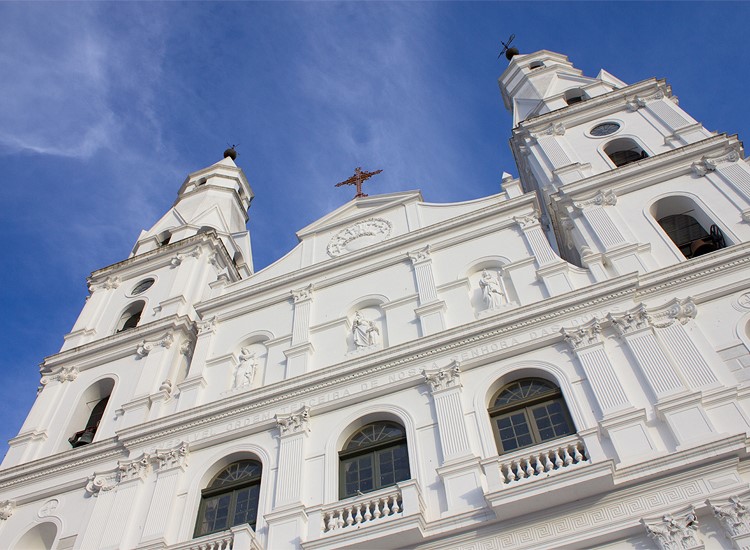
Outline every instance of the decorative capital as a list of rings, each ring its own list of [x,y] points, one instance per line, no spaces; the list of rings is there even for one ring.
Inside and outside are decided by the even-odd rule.
[[[279,435],[282,437],[302,433],[308,433],[310,429],[309,426],[309,407],[305,406],[303,408],[296,412],[289,415],[275,415],[275,419],[279,430]]]
[[[415,251],[411,251],[407,253],[409,258],[414,265],[424,263],[430,260],[430,245],[428,245],[423,248]]]
[[[680,300],[676,298],[667,303],[664,307],[656,311],[650,311],[653,327],[662,328],[669,326],[677,321],[684,325],[697,316],[697,307],[691,297]]]
[[[707,501],[715,515],[728,537],[732,537],[750,534],[750,510],[743,500],[750,496],[750,492],[745,492],[742,496],[732,495],[728,500],[722,501]]]
[[[565,126],[561,123],[551,123],[545,128],[537,132],[529,134],[533,137],[536,138],[547,136],[561,136],[565,135],[566,130]]]
[[[206,333],[211,333],[215,332],[217,325],[217,317],[213,316],[206,319],[196,321],[197,331],[199,336]]]
[[[10,518],[13,514],[15,510],[15,502],[8,500],[0,501],[0,520],[6,520]]]
[[[573,203],[573,205],[576,209],[581,210],[593,206],[612,206],[616,205],[617,201],[616,195],[612,189],[604,191],[600,190],[593,198],[583,201]]]
[[[40,383],[42,390],[50,381],[55,380],[61,383],[74,381],[78,377],[79,371],[74,365],[69,367],[63,367],[55,373],[46,375],[41,378]]]
[[[116,471],[115,473],[103,474],[95,474],[88,477],[88,481],[85,487],[86,492],[91,496],[98,497],[100,493],[109,491],[116,486]]]
[[[119,277],[109,277],[101,284],[101,288],[108,289],[106,290],[114,289],[118,288],[120,284],[120,280]]]
[[[673,515],[669,514],[665,514],[660,520],[650,521],[641,519],[641,522],[644,526],[648,535],[656,544],[660,550],[688,550],[694,548],[703,548],[702,543],[698,538],[698,521],[694,511],[691,506],[687,512]]]
[[[152,462],[156,463],[159,470],[164,470],[179,467],[183,468],[187,466],[187,461],[189,454],[189,448],[187,442],[183,442],[174,448],[165,450],[156,450],[154,454],[150,456]]]
[[[174,341],[174,337],[171,331],[160,339],[152,341],[143,340],[138,346],[136,350],[137,355],[142,358],[146,357],[154,348],[161,346],[167,349],[170,348]]]
[[[600,322],[596,317],[586,324],[576,328],[568,329],[564,328],[560,331],[563,337],[573,351],[578,351],[600,343],[601,341],[601,327]]]
[[[731,149],[720,155],[712,157],[705,156],[692,164],[693,171],[697,176],[701,177],[717,169],[718,165],[724,162],[737,162],[741,157],[737,146],[733,146]]]
[[[643,97],[639,96],[635,96],[627,101],[627,106],[629,110],[634,111],[638,110],[640,108],[645,106],[649,101],[661,99],[665,96],[662,90],[659,90],[652,95]]]
[[[298,303],[310,300],[312,300],[313,290],[313,285],[311,284],[303,288],[290,291],[295,304]]]
[[[643,304],[641,304],[633,309],[620,315],[613,315],[609,312],[608,317],[617,331],[622,336],[626,336],[649,328],[652,324],[652,320],[647,310]]]
[[[448,366],[435,371],[429,372],[423,369],[422,372],[426,383],[430,386],[432,393],[434,393],[454,387],[461,387],[460,378],[460,362],[455,360]]]
[[[144,453],[141,458],[130,461],[118,461],[119,482],[134,480],[135,479],[144,479],[150,472],[150,457]]]
[[[513,219],[522,229],[525,229],[540,224],[539,216],[539,212],[533,212],[533,213],[521,216],[514,216]]]

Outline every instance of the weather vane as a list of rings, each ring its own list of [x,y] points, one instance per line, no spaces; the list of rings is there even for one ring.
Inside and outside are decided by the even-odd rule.
[[[362,192],[362,184],[369,178],[382,172],[384,170],[379,170],[371,172],[363,171],[361,167],[357,167],[353,176],[346,180],[336,184],[335,187],[339,187],[345,185],[355,185],[356,187],[357,193],[354,198],[367,197],[368,195]]]
[[[509,38],[506,42],[501,41],[503,48],[498,56],[498,60],[504,53],[509,62],[512,58],[512,57],[519,54],[519,50],[516,48],[511,46],[512,41],[515,39],[515,34],[511,34]]]

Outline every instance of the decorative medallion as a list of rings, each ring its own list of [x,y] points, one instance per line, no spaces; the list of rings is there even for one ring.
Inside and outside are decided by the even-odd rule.
[[[390,236],[392,225],[390,221],[380,218],[370,218],[356,223],[338,232],[330,241],[327,247],[327,252],[330,257],[334,258],[346,253],[356,251],[371,245],[379,243],[385,240]]]
[[[620,129],[620,124],[613,122],[606,122],[597,125],[590,130],[590,134],[593,136],[600,137],[610,135],[616,132]]]

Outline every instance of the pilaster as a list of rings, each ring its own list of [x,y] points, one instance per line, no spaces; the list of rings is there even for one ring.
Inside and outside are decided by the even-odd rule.
[[[553,250],[541,226],[537,212],[524,216],[518,216],[513,219],[519,227],[537,263],[537,278],[542,281],[551,296],[556,296],[574,289],[569,277],[567,265]]]
[[[732,547],[736,550],[750,550],[750,490],[745,492],[730,496],[728,499],[708,499],[706,502],[710,507],[714,515],[720,524],[725,535],[732,542]]]
[[[422,335],[425,336],[439,332],[446,328],[444,316],[446,306],[444,301],[439,300],[435,282],[429,245],[421,249],[409,252],[408,255],[413,267],[419,299],[419,306],[415,312],[420,321]]]
[[[212,350],[214,339],[218,324],[216,317],[211,317],[196,321],[197,336],[195,345],[192,352],[192,358],[187,376],[178,386],[180,391],[179,410],[187,410],[199,404],[202,390],[207,384],[203,371]]]
[[[294,303],[291,348],[284,351],[286,358],[286,379],[306,373],[309,369],[314,349],[309,339],[310,335],[309,331],[311,310],[313,298],[313,286],[309,285],[301,289],[291,291],[292,298]]]

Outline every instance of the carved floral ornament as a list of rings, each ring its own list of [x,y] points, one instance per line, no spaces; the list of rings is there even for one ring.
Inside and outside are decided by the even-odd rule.
[[[214,333],[217,326],[217,318],[214,316],[203,320],[198,320],[196,323],[198,335],[201,335],[207,333]]]
[[[460,362],[455,360],[449,366],[433,371],[422,370],[425,381],[430,387],[433,393],[455,387],[461,387],[460,378]]]
[[[645,527],[648,537],[654,540],[659,550],[687,550],[695,548],[703,548],[702,543],[698,537],[698,521],[692,506],[690,508],[679,513],[663,515],[660,519],[648,520],[642,518],[641,522]]]
[[[618,314],[614,315],[610,312],[607,316],[619,334],[623,336],[644,330],[652,326],[652,320],[644,305],[640,304],[639,306],[623,314]]]
[[[15,510],[15,502],[8,500],[0,501],[0,520],[6,520],[11,517]]]
[[[539,224],[540,223],[538,210],[532,213],[521,216],[514,216],[513,219],[522,229],[526,229]]]
[[[539,131],[530,133],[531,138],[536,138],[548,136],[561,136],[565,135],[566,130],[565,126],[561,123],[550,123],[548,126]]]
[[[701,160],[694,162],[692,165],[693,172],[700,177],[704,176],[717,169],[718,165],[724,162],[737,162],[741,157],[739,150],[738,152],[739,145],[734,145],[730,150],[720,155],[712,157],[705,156],[701,158]]]
[[[158,449],[151,453],[143,453],[141,457],[130,461],[118,461],[118,467],[111,471],[102,473],[96,473],[88,478],[85,489],[88,494],[95,497],[116,487],[118,483],[138,479],[144,480],[154,469],[161,471],[177,467],[186,468],[189,454],[189,448],[187,442],[183,442],[170,449]]]
[[[80,371],[74,365],[69,367],[63,367],[56,372],[44,375],[40,380],[40,384],[42,388],[47,385],[51,381],[57,381],[61,383],[74,381],[77,377]]]
[[[171,331],[167,333],[167,334],[160,338],[152,341],[143,340],[136,349],[136,354],[142,358],[146,357],[154,348],[159,347],[170,348],[174,341],[174,337]]]
[[[333,258],[337,257],[356,248],[348,246],[356,240],[369,237],[372,242],[381,242],[385,240],[390,236],[392,229],[392,225],[390,221],[380,218],[372,218],[360,221],[340,231],[331,238],[326,250],[329,256]]]
[[[310,408],[305,406],[297,412],[286,415],[275,415],[275,419],[278,427],[280,436],[285,436],[300,433],[308,433],[310,429],[309,426],[309,414]]]

